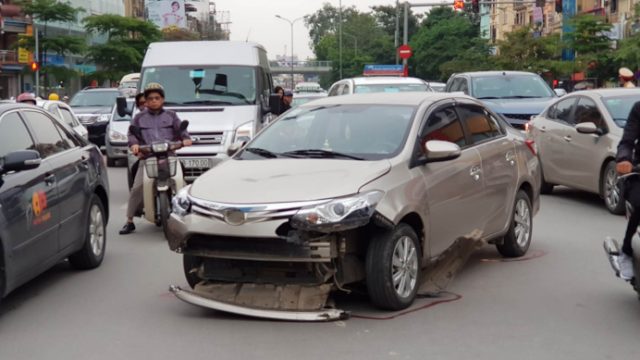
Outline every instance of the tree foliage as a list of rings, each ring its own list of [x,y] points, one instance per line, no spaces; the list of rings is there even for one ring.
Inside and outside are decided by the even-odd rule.
[[[194,32],[187,29],[180,28],[174,25],[169,27],[162,29],[162,39],[165,41],[189,41],[200,40],[200,35]]]
[[[26,0],[18,2],[18,3],[22,8],[23,13],[45,24],[45,25],[50,22],[58,22],[67,23],[75,21],[78,13],[84,11],[83,9],[74,7],[68,2],[63,2],[55,0]]]

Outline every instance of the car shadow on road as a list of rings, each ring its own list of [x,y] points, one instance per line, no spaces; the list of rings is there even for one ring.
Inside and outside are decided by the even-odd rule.
[[[9,313],[20,308],[25,303],[40,295],[41,293],[46,292],[54,288],[58,282],[70,276],[76,272],[67,261],[63,261],[21,286],[14,290],[5,298],[1,300],[0,307],[0,318]]]
[[[563,199],[568,200],[574,203],[579,203],[580,205],[587,206],[594,209],[600,210],[605,213],[609,213],[606,208],[603,199],[599,195],[571,188],[560,186],[556,186],[551,194],[547,195],[542,195],[541,204],[544,207],[545,202],[555,199]]]

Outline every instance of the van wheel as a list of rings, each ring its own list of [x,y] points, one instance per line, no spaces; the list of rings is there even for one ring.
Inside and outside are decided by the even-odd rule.
[[[392,230],[374,236],[368,246],[366,261],[366,282],[369,295],[373,304],[381,308],[391,310],[400,310],[408,307],[413,303],[419,287],[420,269],[420,246],[418,237],[412,227],[406,224],[400,224]]]
[[[194,270],[200,267],[202,263],[202,258],[197,256],[189,255],[184,254],[183,257],[183,267],[186,280],[190,287],[194,289],[196,285],[202,281],[202,280],[197,274]]]
[[[519,257],[524,255],[528,250],[532,236],[532,209],[531,202],[527,194],[523,190],[519,190],[516,196],[511,219],[511,223],[502,243],[496,244],[497,249],[503,257]]]
[[[618,176],[616,168],[616,163],[612,159],[606,166],[601,179],[602,194],[607,210],[614,214],[619,215],[624,214],[625,208],[624,200],[620,189],[617,184]]]
[[[91,198],[89,210],[87,214],[87,219],[85,225],[85,238],[83,246],[79,251],[69,256],[68,259],[71,265],[78,269],[92,269],[98,267],[103,260],[105,251],[106,241],[106,225],[105,214],[103,205],[97,196],[94,193]]]

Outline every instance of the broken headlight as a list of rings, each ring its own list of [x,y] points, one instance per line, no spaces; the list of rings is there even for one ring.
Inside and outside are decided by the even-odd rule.
[[[191,210],[191,202],[188,196],[188,192],[190,185],[179,190],[177,194],[172,198],[172,212],[179,216],[186,216]]]
[[[343,231],[360,227],[368,223],[384,193],[381,191],[371,191],[364,193],[358,194],[348,197],[335,199],[322,204],[303,208],[294,215],[291,220],[292,227],[302,230],[328,233],[338,231]]]

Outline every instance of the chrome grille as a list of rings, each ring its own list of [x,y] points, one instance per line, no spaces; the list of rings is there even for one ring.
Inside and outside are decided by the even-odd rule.
[[[99,119],[100,115],[98,114],[82,114],[77,116],[80,122],[84,125],[89,125],[94,123]]]
[[[211,202],[189,197],[192,203],[192,210],[197,213],[226,222],[231,213],[242,214],[244,219],[242,223],[253,223],[271,220],[286,219],[291,217],[297,213],[303,207],[315,205],[327,202],[326,200],[290,203],[270,204],[228,204]]]
[[[185,178],[194,179],[198,177],[210,169],[208,168],[184,168],[183,166],[183,175]]]
[[[213,133],[192,133],[190,134],[193,141],[194,145],[218,145],[223,143],[224,133],[222,132],[215,132]]]

